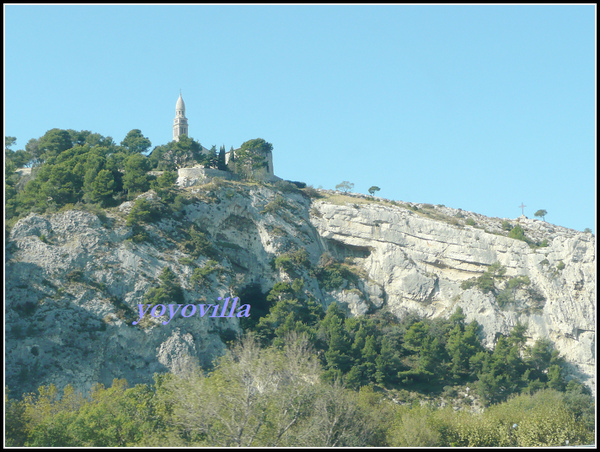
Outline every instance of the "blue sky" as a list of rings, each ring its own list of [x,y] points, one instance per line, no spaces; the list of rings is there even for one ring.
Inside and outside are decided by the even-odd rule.
[[[120,142],[130,129],[139,128],[155,147],[171,140],[176,99],[182,89],[191,136],[207,147],[224,144],[228,150],[258,136],[272,143],[275,172],[280,177],[332,189],[344,179],[355,184],[354,191],[364,193],[374,184],[382,188],[378,195],[390,199],[446,205],[491,216],[517,218],[523,201],[529,218],[539,209],[548,210],[546,221],[579,230],[589,227],[595,232],[596,188],[596,57],[595,6],[527,6],[281,5],[277,6],[229,5],[136,6],[100,5],[5,5],[4,42],[5,135],[17,137],[17,150],[52,128],[91,130]]]

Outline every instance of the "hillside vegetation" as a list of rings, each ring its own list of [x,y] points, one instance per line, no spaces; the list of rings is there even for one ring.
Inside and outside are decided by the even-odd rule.
[[[566,344],[586,359],[587,341],[596,336],[588,323],[589,267],[594,264],[593,240],[569,231],[553,243],[549,225],[526,228],[449,208],[322,191],[299,183],[254,181],[252,146],[271,146],[262,139],[246,141],[236,165],[243,174],[238,180],[214,180],[181,190],[176,184],[178,166],[199,164],[226,170],[215,148],[206,155],[198,142],[184,136],[145,155],[152,144],[136,129],[117,146],[111,138],[89,132],[53,129],[15,153],[6,146],[6,445],[18,447],[213,446],[480,446],[549,446],[589,444],[594,440],[594,399],[563,351],[539,332],[564,327],[556,309],[570,319],[574,333]],[[149,306],[214,302],[218,297],[236,296],[252,307],[251,317],[239,319],[175,318],[167,325],[149,315],[138,323],[138,304]]]

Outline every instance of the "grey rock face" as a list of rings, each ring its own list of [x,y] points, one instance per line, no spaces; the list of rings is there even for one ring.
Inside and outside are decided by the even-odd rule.
[[[339,205],[317,200],[313,205],[311,220],[323,239],[348,246],[371,249],[370,256],[355,259],[366,271],[369,278],[380,283],[387,297],[387,309],[399,316],[408,311],[415,311],[426,317],[448,316],[460,305],[469,321],[475,320],[482,324],[487,345],[492,347],[497,333],[507,334],[518,322],[526,324],[531,342],[540,337],[549,338],[573,366],[573,372],[593,387],[595,364],[595,240],[592,235],[548,224],[538,220],[521,219],[519,223],[524,229],[527,237],[537,241],[547,240],[550,246],[533,249],[524,242],[500,235],[502,219],[495,219],[464,212],[465,216],[473,217],[481,228],[468,227],[453,220],[458,211],[446,208],[430,209],[431,215],[420,214],[402,207],[384,206],[374,203]],[[474,288],[461,290],[461,282],[480,275],[495,261],[507,268],[506,277],[527,276],[531,282],[527,289],[518,292],[513,303],[501,308],[493,295]],[[434,219],[446,215],[446,221]]]
[[[87,391],[95,381],[110,385],[113,378],[126,378],[129,383],[151,382],[154,372],[179,371],[185,367],[185,361],[193,357],[198,364],[208,364],[225,349],[218,332],[239,328],[236,319],[183,318],[179,315],[164,326],[154,317],[143,327],[131,325],[138,317],[138,303],[143,303],[143,296],[148,289],[158,285],[156,279],[165,266],[171,266],[182,280],[189,280],[188,269],[173,261],[178,250],[165,251],[158,243],[157,247],[144,243],[138,245],[126,240],[131,234],[130,228],[124,227],[120,218],[111,220],[122,225],[104,227],[97,216],[86,212],[68,211],[48,218],[32,215],[18,222],[11,232],[6,265],[6,372],[8,386],[16,393],[34,391],[39,385],[54,383],[58,388],[70,383],[78,390]],[[227,294],[227,287],[216,282],[202,298],[211,302]],[[185,296],[188,303],[200,303],[198,291],[188,291]],[[45,244],[37,235],[43,231],[48,238]]]
[[[152,317],[132,326],[138,318],[138,306],[149,289],[158,286],[158,277],[167,265],[174,273],[182,287],[185,304],[216,303],[217,297],[236,296],[240,288],[255,285],[266,293],[277,282],[303,277],[306,291],[325,306],[337,299],[355,316],[381,309],[402,317],[413,310],[426,317],[449,316],[461,305],[468,319],[482,323],[487,346],[492,346],[498,332],[507,334],[518,321],[528,325],[530,340],[549,338],[572,365],[572,372],[593,386],[595,365],[595,237],[535,220],[522,219],[520,223],[529,238],[536,241],[547,240],[550,246],[533,249],[523,242],[506,237],[500,220],[462,211],[441,207],[413,211],[414,205],[394,205],[376,198],[353,197],[357,203],[342,204],[327,200],[312,201],[296,192],[279,193],[263,185],[242,185],[213,188],[190,187],[184,190],[193,198],[176,217],[164,217],[158,222],[143,226],[150,238],[140,243],[131,240],[133,232],[124,222],[133,204],[129,202],[109,211],[105,219],[81,210],[42,216],[33,214],[19,221],[11,230],[6,253],[6,376],[9,389],[17,394],[33,391],[43,384],[72,385],[86,392],[95,381],[110,385],[113,378],[126,378],[130,384],[151,382],[154,372],[185,372],[192,364],[208,365],[225,350],[222,335],[240,332],[237,318],[182,317],[179,313],[166,326]],[[272,267],[273,259],[283,253],[304,248],[313,268],[324,252],[353,262],[359,276],[358,281],[327,293],[306,268],[293,275]],[[514,301],[501,308],[496,297],[477,288],[461,289],[462,282],[482,274],[495,261],[506,267],[506,278],[497,282],[501,290],[511,277],[527,276],[531,283],[515,292]],[[190,256],[180,246],[190,225],[203,232],[217,251],[215,256]],[[219,269],[206,277],[202,285],[191,282],[194,266],[202,267],[211,259],[216,261]],[[143,195],[153,202],[161,202],[155,192]],[[464,226],[465,219],[473,218],[478,227]],[[279,202],[277,210],[267,207]]]
[[[166,341],[161,344],[157,357],[159,362],[169,369],[172,373],[179,374],[192,369],[195,362],[194,358],[197,354],[194,338],[191,334],[187,333],[182,335],[178,327]]]

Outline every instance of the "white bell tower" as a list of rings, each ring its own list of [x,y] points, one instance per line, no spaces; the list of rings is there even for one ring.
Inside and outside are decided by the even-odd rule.
[[[179,136],[183,134],[188,135],[188,122],[185,116],[185,105],[180,92],[180,95],[177,101],[176,106],[176,116],[174,120],[173,127],[173,141],[179,141]]]

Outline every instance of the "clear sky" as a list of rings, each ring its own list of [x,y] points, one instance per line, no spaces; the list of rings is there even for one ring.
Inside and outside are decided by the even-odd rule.
[[[206,147],[225,145],[228,150],[252,138],[262,138],[272,143],[276,176],[330,189],[344,180],[354,183],[354,192],[366,193],[373,184],[381,188],[377,195],[394,200],[440,204],[496,217],[517,218],[523,201],[528,218],[539,209],[547,209],[546,221],[574,229],[595,228],[596,196],[596,5],[548,6],[255,5],[81,5],[77,6],[5,5],[4,40],[5,135],[17,137],[17,149],[53,128],[88,130],[112,137],[118,144],[131,129],[140,129],[155,146],[170,142],[176,102],[181,88],[189,122],[189,135]]]

